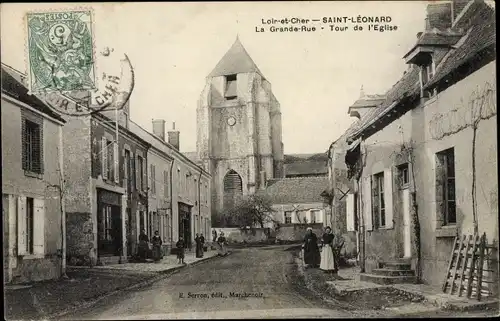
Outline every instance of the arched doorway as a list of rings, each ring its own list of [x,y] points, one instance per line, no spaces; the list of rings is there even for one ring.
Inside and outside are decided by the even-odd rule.
[[[238,199],[242,196],[243,192],[243,186],[241,177],[235,170],[230,170],[224,177],[223,185],[224,189],[223,202],[223,206],[225,209],[233,207]]]

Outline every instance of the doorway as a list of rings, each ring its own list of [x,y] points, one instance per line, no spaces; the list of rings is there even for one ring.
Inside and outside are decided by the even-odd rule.
[[[98,242],[98,250],[99,256],[117,256],[121,255],[122,239],[122,228],[121,209],[119,206],[108,204],[100,204],[99,216],[99,228],[98,233],[99,237]]]
[[[183,203],[179,203],[178,205],[179,215],[179,236],[183,237],[184,241],[188,248],[192,248],[191,239],[191,207],[188,205]]]
[[[403,224],[403,232],[404,254],[404,258],[411,258],[412,255],[411,250],[411,228],[410,205],[410,195],[409,190],[410,189],[406,188],[401,191],[402,197]]]

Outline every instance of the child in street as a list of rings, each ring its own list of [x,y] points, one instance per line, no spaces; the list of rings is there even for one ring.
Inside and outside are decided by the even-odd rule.
[[[179,239],[177,243],[176,244],[177,252],[178,264],[184,264],[184,256],[185,244],[182,237],[179,237]]]

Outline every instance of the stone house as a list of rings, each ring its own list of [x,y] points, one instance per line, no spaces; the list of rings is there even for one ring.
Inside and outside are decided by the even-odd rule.
[[[348,112],[350,116],[356,118],[355,122],[335,141],[329,146],[327,163],[328,173],[328,187],[323,194],[328,200],[330,205],[332,219],[331,223],[334,233],[343,235],[345,243],[346,252],[353,256],[359,254],[359,223],[356,204],[358,195],[355,191],[355,187],[351,178],[346,162],[346,152],[350,146],[347,141],[347,137],[357,128],[358,123],[367,113],[385,100],[384,95],[365,95],[361,87],[360,97],[349,107]]]
[[[175,123],[172,130],[168,131],[168,138],[165,137],[165,120],[152,120],[153,133],[152,134],[130,120],[130,130],[152,145],[148,152],[148,162],[150,167],[149,176],[149,213],[148,226],[151,232],[159,230],[166,250],[172,249],[181,235],[189,244],[193,244],[196,233],[203,233],[206,239],[211,229],[211,210],[210,188],[211,178],[210,174],[179,151],[180,143],[180,132],[175,130]]]
[[[28,90],[24,80],[26,76],[2,63],[1,77],[2,85],[1,101],[2,129],[2,199],[3,209],[4,279],[5,283],[20,283],[58,278],[63,268],[62,261],[64,229],[64,206],[61,202],[60,191],[63,168],[63,145],[62,134],[65,121],[43,102],[34,96],[28,94]]]
[[[482,1],[455,1],[446,3],[429,4],[425,31],[418,34],[417,43],[404,57],[410,68],[396,84],[387,92],[385,101],[362,117],[355,130],[347,139],[351,145],[347,152],[347,163],[353,174],[358,201],[362,247],[362,262],[364,270],[369,273],[378,267],[379,263],[405,258],[411,262],[413,268],[419,270],[422,281],[429,284],[442,285],[455,235],[486,233],[488,243],[498,243],[498,202],[496,124],[495,29],[494,10]],[[420,252],[420,265],[416,266],[417,252]]]
[[[256,193],[268,198],[272,202],[275,212],[273,213],[274,219],[281,226],[288,224],[322,223],[325,227],[330,225],[330,220],[328,206],[321,195],[328,184],[328,177],[300,177],[298,178],[288,178],[268,180],[266,186],[264,186]],[[269,224],[268,227],[275,228],[275,224]]]

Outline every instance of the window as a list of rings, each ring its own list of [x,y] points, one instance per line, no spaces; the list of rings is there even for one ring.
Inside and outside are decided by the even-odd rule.
[[[456,215],[455,179],[454,149],[452,148],[447,150],[437,153],[436,184],[437,191],[436,192],[436,199],[439,209],[440,207],[442,220],[444,225],[457,224]]]
[[[156,192],[155,169],[155,165],[153,164],[150,165],[150,169],[151,191],[154,195]]]
[[[209,195],[209,191],[208,186],[206,183],[205,186],[206,194],[205,203],[208,204],[208,200],[210,196]]]
[[[106,140],[107,152],[108,157],[107,158],[108,163],[107,166],[107,177],[108,179],[112,179],[114,176],[114,145],[112,141]]]
[[[233,100],[237,98],[237,75],[233,74],[235,75],[229,75],[225,77],[226,83],[225,89],[225,93],[224,97],[228,100]]]
[[[143,185],[144,166],[144,162],[143,157],[139,156],[137,156],[138,163],[136,167],[137,175],[137,184],[138,189],[140,189],[144,190]]]
[[[25,171],[39,174],[43,173],[43,159],[42,155],[43,151],[42,129],[41,124],[24,118],[22,120],[22,137],[23,145],[22,152],[23,162],[22,164]]]
[[[225,176],[223,181],[223,185],[224,193],[223,200],[224,208],[230,208],[234,207],[237,201],[242,195],[243,192],[242,187],[242,180],[240,175],[234,170],[230,170]]]
[[[124,175],[125,183],[124,181],[125,186],[124,186],[126,190],[126,194],[130,193],[131,191],[131,177],[130,173],[132,172],[131,163],[130,152],[129,150],[125,150],[124,169]]]
[[[310,223],[316,223],[316,222],[318,218],[319,211],[317,210],[311,210],[310,213]]]
[[[376,226],[381,227],[385,227],[386,223],[385,211],[384,188],[384,173],[380,173],[375,175],[374,176],[373,192],[372,196],[373,212],[376,222]]]
[[[165,170],[163,174],[164,178],[164,198],[168,198],[169,196],[169,189],[168,191],[169,181],[168,172],[166,171]]]
[[[284,216],[284,220],[285,222],[283,223],[288,224],[292,223],[292,211],[285,211]]]
[[[34,199],[32,198],[27,197],[26,200],[26,253],[29,254],[33,254],[34,250]]]
[[[408,163],[404,163],[406,164],[399,165],[398,168],[398,178],[400,186],[401,187],[403,188],[408,186],[409,184],[409,168]]]

